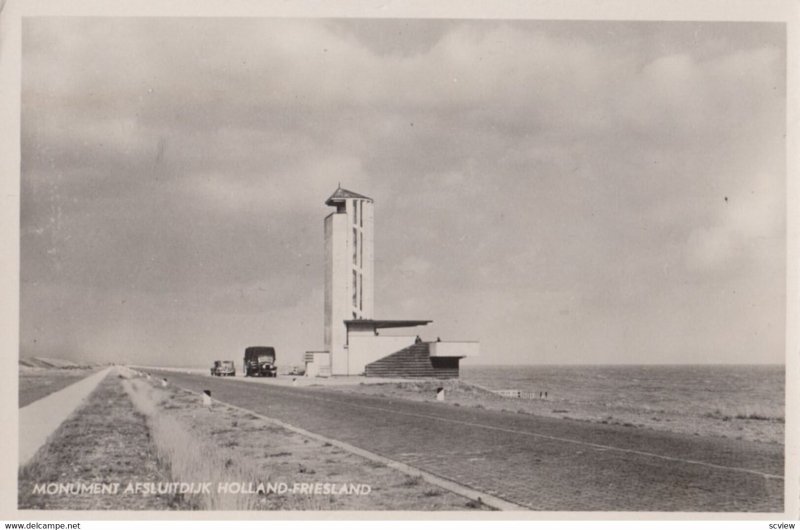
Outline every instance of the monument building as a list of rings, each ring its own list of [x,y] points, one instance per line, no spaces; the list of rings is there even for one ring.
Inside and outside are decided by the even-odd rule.
[[[373,203],[372,199],[339,187],[328,199],[325,204],[336,209],[325,218],[324,225],[326,266],[325,275],[324,338],[325,350],[331,353],[331,369],[334,374],[349,373],[346,346],[347,342],[345,321],[369,319],[373,317],[374,302]]]
[[[387,377],[428,377],[447,378],[458,377],[459,358],[478,355],[478,342],[425,342],[417,335],[381,335],[380,330],[392,328],[406,328],[428,325],[431,320],[379,320],[374,318],[374,201],[369,197],[344,189],[340,185],[326,201],[326,205],[335,208],[324,220],[325,261],[324,327],[324,351],[306,351],[306,375],[311,376],[361,375]]]

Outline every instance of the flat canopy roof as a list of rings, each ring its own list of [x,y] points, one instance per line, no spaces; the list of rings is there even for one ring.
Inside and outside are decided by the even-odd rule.
[[[344,322],[347,327],[358,325],[377,329],[380,328],[397,328],[423,326],[432,322],[432,320],[383,320],[361,319],[357,319],[353,320],[345,320]]]

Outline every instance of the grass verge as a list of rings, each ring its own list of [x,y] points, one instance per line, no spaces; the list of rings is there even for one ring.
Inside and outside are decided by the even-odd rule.
[[[126,388],[137,407],[147,418],[160,463],[179,481],[212,483],[212,493],[200,498],[200,509],[219,510],[457,510],[488,509],[487,505],[474,503],[450,491],[428,483],[420,477],[413,477],[347,452],[330,444],[309,438],[266,421],[254,415],[214,402],[211,407],[202,406],[202,396],[181,389],[157,386],[139,376],[125,382]],[[241,484],[240,493],[220,492],[219,484]]]
[[[159,466],[152,446],[144,416],[137,412],[112,371],[98,386],[82,405],[71,414],[27,465],[18,471],[18,509],[71,510],[143,510],[192,509],[192,503],[182,495],[143,495],[139,493],[124,494],[127,484],[169,482],[171,478],[164,468]],[[116,493],[99,493],[91,487],[111,489],[116,484]],[[63,487],[60,492],[47,493],[47,487],[51,492]],[[82,491],[81,486],[90,488]]]

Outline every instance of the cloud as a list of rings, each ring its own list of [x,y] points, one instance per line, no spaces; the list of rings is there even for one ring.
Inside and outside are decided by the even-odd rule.
[[[403,275],[412,276],[424,275],[429,270],[431,266],[430,262],[424,259],[414,256],[407,256],[400,264],[398,268],[398,272]]]
[[[744,260],[758,259],[765,254],[765,245],[769,250],[766,255],[773,255],[776,262],[780,260],[780,250],[776,254],[774,249],[780,249],[785,242],[786,226],[785,204],[779,180],[770,175],[761,174],[751,180],[750,185],[736,193],[723,198],[725,206],[713,226],[695,228],[691,233],[687,242],[686,261],[690,269],[704,271],[717,271],[731,265],[740,263]]]
[[[30,333],[73,336],[76,347],[99,355],[103,344],[123,339],[160,352],[159,342],[173,344],[187,361],[234,343],[253,328],[267,334],[289,329],[303,337],[321,336],[321,301],[314,294],[321,286],[323,202],[339,183],[376,199],[376,297],[378,314],[425,313],[457,338],[458,323],[509,361],[529,361],[527,344],[559,344],[561,352],[603,343],[611,352],[641,350],[650,339],[624,330],[632,326],[654,331],[663,315],[688,310],[687,320],[712,323],[728,307],[725,300],[686,309],[685,303],[737,285],[763,284],[768,293],[780,293],[785,221],[781,204],[785,182],[785,33],[779,24],[401,20],[38,18],[25,20],[23,48],[22,139],[22,275],[25,299],[24,345],[35,350]],[[81,308],[69,322],[44,307],[50,287],[63,289],[64,304]],[[565,299],[571,315],[581,314],[580,337],[562,324]],[[669,336],[652,360],[669,361],[668,349],[686,346]],[[777,294],[757,309],[775,316],[784,310]],[[735,318],[744,334],[756,311],[744,309]],[[209,346],[191,337],[199,330],[215,330]],[[558,309],[534,301],[558,292]],[[302,340],[279,338],[299,356]],[[133,301],[122,314],[117,306],[120,298]],[[169,326],[141,316],[156,313]],[[88,340],[94,328],[108,338]]]

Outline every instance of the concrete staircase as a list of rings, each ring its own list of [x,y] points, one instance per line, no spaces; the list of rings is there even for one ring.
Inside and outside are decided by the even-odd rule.
[[[459,372],[457,358],[447,360],[443,359],[434,359],[430,357],[429,343],[423,342],[412,345],[366,365],[364,374],[368,377],[401,378],[432,378],[443,379],[458,378]]]

